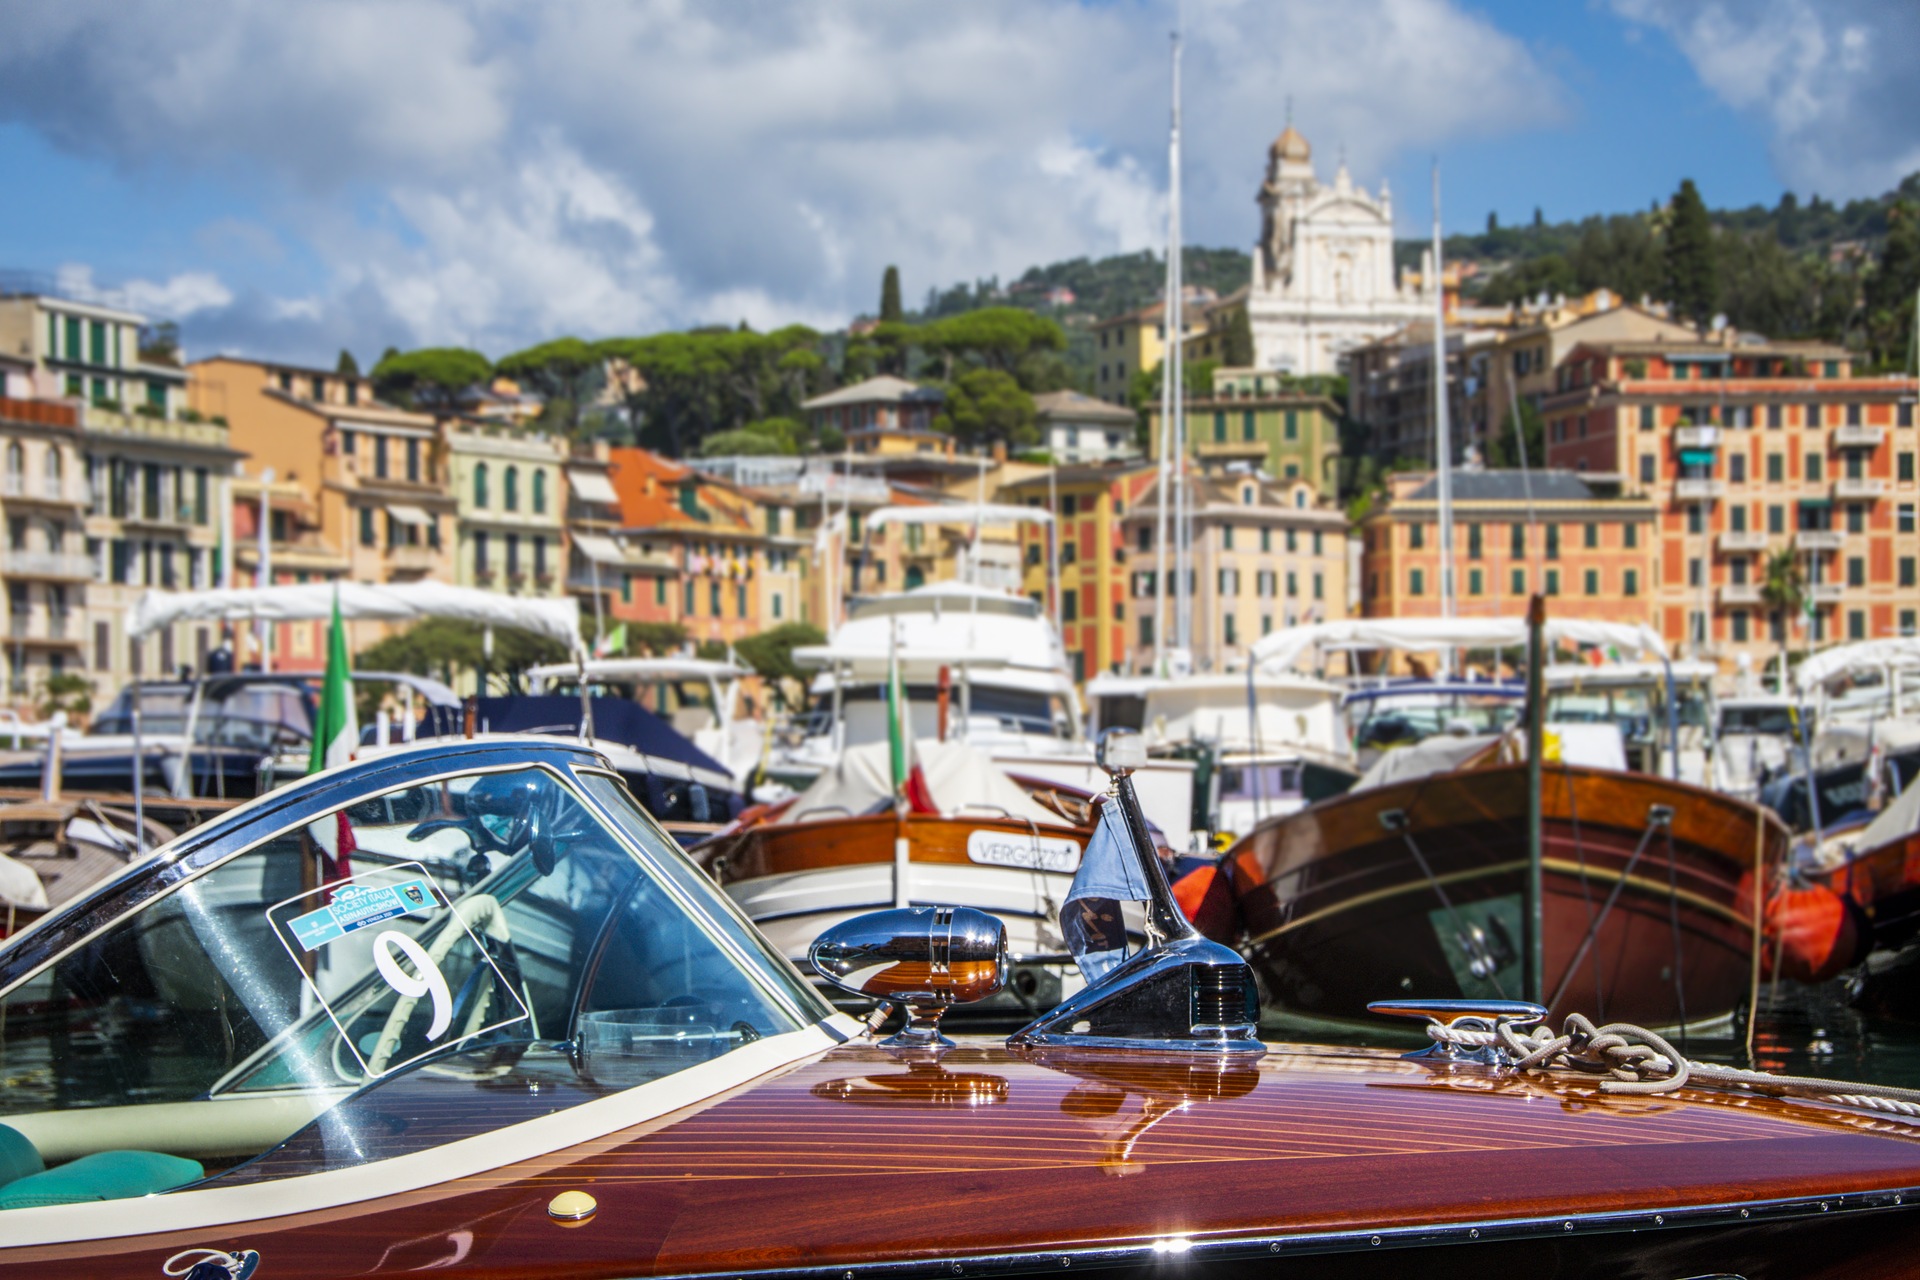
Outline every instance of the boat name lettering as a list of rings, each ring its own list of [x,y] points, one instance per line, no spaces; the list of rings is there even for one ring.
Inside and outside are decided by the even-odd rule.
[[[967,852],[970,861],[980,864],[1038,870],[1069,875],[1078,869],[1081,856],[1081,845],[1073,839],[1026,833],[976,830],[968,835]]]

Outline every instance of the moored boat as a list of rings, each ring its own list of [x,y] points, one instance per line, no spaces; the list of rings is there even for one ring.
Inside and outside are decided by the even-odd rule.
[[[1528,931],[1527,768],[1523,762],[1460,769],[1357,791],[1263,826],[1234,846],[1225,861],[1243,929],[1242,948],[1278,1008],[1317,1019],[1357,1020],[1382,992],[1431,997],[1519,997],[1528,990],[1525,961]],[[1753,885],[1787,855],[1787,831],[1750,804],[1671,780],[1547,761],[1542,766],[1542,1001],[1558,1013],[1574,1009],[1655,1026],[1702,1025],[1728,1016],[1748,994],[1755,944]]]

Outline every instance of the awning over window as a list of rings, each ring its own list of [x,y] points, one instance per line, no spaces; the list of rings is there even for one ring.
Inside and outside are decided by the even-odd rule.
[[[627,557],[616,542],[606,536],[584,533],[574,533],[573,544],[588,559],[603,565],[622,565],[626,563]]]
[[[1714,451],[1710,449],[1683,449],[1680,453],[1681,462],[1688,466],[1699,466],[1712,467],[1715,457]]]
[[[618,505],[618,497],[606,475],[597,471],[569,468],[566,474],[570,485],[577,496],[585,502],[608,505]]]
[[[1834,505],[1831,497],[1822,496],[1818,497],[1803,497],[1798,500],[1798,505],[1803,508],[1829,508]]]
[[[392,518],[410,526],[423,527],[432,524],[432,517],[422,509],[408,504],[389,504],[386,509]]]

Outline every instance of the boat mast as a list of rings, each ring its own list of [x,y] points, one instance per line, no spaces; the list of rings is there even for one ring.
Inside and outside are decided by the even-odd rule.
[[[1168,619],[1168,565],[1169,507],[1172,478],[1174,399],[1170,348],[1163,345],[1161,407],[1156,492],[1156,547],[1154,657],[1153,668],[1156,675],[1166,675],[1166,642]],[[1169,159],[1170,193],[1165,286],[1161,332],[1168,333],[1178,288],[1178,219],[1177,208],[1179,36],[1175,31],[1172,44],[1173,106]]]
[[[1432,381],[1434,390],[1434,412],[1437,492],[1439,525],[1440,587],[1442,616],[1453,617],[1455,602],[1451,457],[1445,341],[1445,309],[1440,212],[1440,175],[1436,157],[1433,168],[1432,279],[1430,283],[1434,300]],[[1450,654],[1447,666],[1451,668]]]
[[[1191,522],[1190,499],[1185,482],[1187,445],[1185,431],[1183,371],[1184,357],[1184,309],[1182,261],[1180,91],[1181,37],[1177,27],[1172,36],[1172,87],[1169,184],[1168,294],[1165,308],[1166,354],[1162,361],[1170,404],[1174,450],[1173,467],[1177,572],[1175,601],[1178,649],[1191,652]]]

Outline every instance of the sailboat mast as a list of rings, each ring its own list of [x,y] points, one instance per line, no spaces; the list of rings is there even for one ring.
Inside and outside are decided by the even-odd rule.
[[[1156,492],[1154,674],[1165,675],[1168,626],[1169,510],[1173,480],[1175,398],[1171,348],[1163,345],[1161,407]],[[1162,332],[1167,334],[1179,289],[1178,220],[1178,94],[1179,36],[1174,32],[1172,48],[1172,109],[1169,160],[1169,213]]]
[[[1440,177],[1437,158],[1433,167],[1433,224],[1431,257],[1433,277],[1430,283],[1434,299],[1432,380],[1433,384],[1437,491],[1439,527],[1440,585],[1442,616],[1450,617],[1454,615],[1455,599],[1452,493],[1452,466],[1445,340],[1445,308],[1440,211]]]
[[[1185,479],[1187,464],[1183,376],[1184,354],[1184,306],[1181,201],[1181,117],[1180,102],[1181,38],[1178,29],[1172,34],[1172,89],[1169,182],[1168,294],[1165,311],[1166,349],[1163,365],[1169,392],[1174,443],[1173,474],[1176,521],[1176,621],[1179,649],[1191,652],[1191,510]]]

